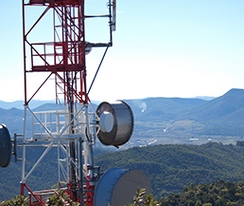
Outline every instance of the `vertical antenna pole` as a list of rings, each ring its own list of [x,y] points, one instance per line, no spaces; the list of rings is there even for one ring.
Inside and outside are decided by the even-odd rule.
[[[28,104],[27,103],[27,86],[26,71],[26,48],[25,43],[26,39],[25,30],[25,11],[24,0],[22,0],[22,17],[23,33],[23,61],[24,77],[24,105]]]
[[[79,141],[79,145],[80,155],[79,159],[80,163],[79,162],[80,166],[80,202],[81,206],[83,206],[83,162],[82,147],[82,139],[80,136]]]
[[[27,115],[27,105],[25,105],[24,116],[24,124],[23,139],[22,155],[22,170],[21,185],[21,196],[25,195],[24,194],[24,188],[23,184],[25,183],[25,170],[26,154],[26,131]]]

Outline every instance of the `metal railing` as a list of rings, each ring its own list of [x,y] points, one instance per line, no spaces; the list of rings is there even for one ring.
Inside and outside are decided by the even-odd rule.
[[[36,140],[40,139],[45,140],[50,137],[50,133],[54,137],[56,137],[62,134],[62,136],[69,135],[70,137],[71,132],[70,132],[72,128],[73,133],[71,134],[82,134],[84,129],[84,115],[82,112],[74,114],[74,118],[75,119],[71,120],[70,115],[71,114],[65,111],[43,111],[41,112],[34,112],[34,114],[32,114],[32,137]],[[72,124],[69,123],[72,122]]]

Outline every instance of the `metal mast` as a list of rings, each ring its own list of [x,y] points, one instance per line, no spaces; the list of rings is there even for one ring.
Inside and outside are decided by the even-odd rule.
[[[27,185],[26,181],[35,169],[53,147],[57,148],[58,158],[58,179],[60,189],[65,182],[66,186],[64,190],[72,200],[82,202],[80,204],[93,205],[93,193],[95,182],[99,177],[98,167],[95,167],[93,161],[93,145],[95,141],[97,129],[97,115],[94,109],[89,110],[88,107],[92,106],[88,96],[91,86],[87,92],[86,73],[86,53],[90,52],[92,47],[106,47],[100,66],[108,49],[112,44],[112,33],[115,29],[115,0],[108,2],[109,13],[101,16],[88,16],[90,18],[97,17],[107,17],[109,22],[109,34],[110,38],[108,43],[90,43],[85,41],[85,18],[88,18],[84,13],[84,0],[22,0],[23,18],[23,51],[24,73],[24,103],[25,111],[23,141],[21,189],[22,196],[27,188],[32,198],[33,197],[42,205],[46,204],[42,198],[51,191],[39,192],[34,192]],[[50,82],[54,82],[53,87],[54,93],[56,101],[56,109],[51,111],[34,112],[30,106],[30,103],[44,88]],[[27,148],[32,146],[44,147],[45,149],[43,153],[29,171],[26,170],[26,163],[28,160],[26,153]],[[27,121],[29,112],[32,117],[32,134],[30,138],[27,133]],[[42,27],[42,31],[40,34],[37,26],[41,25],[45,18],[49,18],[51,26]],[[38,84],[32,82],[32,76],[41,74],[46,76]],[[37,8],[38,13],[35,20],[31,22],[33,18],[28,15],[33,8]],[[62,158],[67,160],[63,163]]]
[[[121,100],[112,103],[104,102],[100,103],[95,111],[88,96],[108,49],[112,44],[112,33],[115,29],[116,10],[116,0],[108,0],[108,14],[88,16],[84,14],[84,0],[22,0],[23,18],[23,46],[24,78],[24,130],[23,135],[14,134],[14,139],[11,140],[10,134],[5,124],[0,124],[0,167],[7,167],[11,160],[11,154],[15,155],[15,161],[22,161],[21,196],[29,192],[30,206],[37,206],[46,205],[48,197],[58,193],[58,189],[67,194],[70,199],[83,205],[90,206],[111,205],[124,205],[132,201],[134,191],[139,187],[146,188],[151,192],[150,182],[144,174],[137,170],[127,171],[116,167],[106,171],[100,178],[99,167],[94,165],[93,154],[93,147],[97,137],[103,145],[112,145],[118,147],[128,142],[132,135],[134,126],[134,120],[133,113],[130,107],[125,101]],[[33,191],[28,185],[28,180],[37,167],[45,170],[45,164],[40,165],[52,148],[57,149],[57,172],[48,174],[57,176],[58,188],[42,191]],[[109,40],[105,43],[92,43],[85,40],[85,18],[108,18],[108,28]],[[104,47],[105,51],[92,81],[88,89],[86,81],[86,54],[90,53],[92,47]],[[31,102],[44,90],[46,94],[50,94],[52,90],[57,103],[47,111],[39,111],[31,109]],[[28,147],[42,147],[37,152],[41,154],[36,160],[27,153]],[[18,158],[17,147],[22,147],[22,157]],[[67,200],[61,204],[69,205],[71,200]],[[18,140],[17,136],[24,136]],[[51,81],[53,85],[49,86]],[[14,151],[12,154],[12,146]]]

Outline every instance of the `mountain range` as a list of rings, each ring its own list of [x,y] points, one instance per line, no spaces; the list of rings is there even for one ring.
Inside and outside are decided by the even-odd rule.
[[[231,89],[226,93],[222,96],[213,99],[209,101],[201,99],[193,98],[151,98],[139,100],[128,100],[128,102],[131,106],[135,114],[136,119],[139,121],[150,121],[159,122],[171,120],[183,120],[187,119],[192,120],[199,122],[209,122],[217,124],[244,124],[244,89]]]
[[[210,140],[225,143],[234,143],[244,137],[244,89],[231,89],[223,95],[208,101],[207,100],[192,98],[149,98],[141,100],[128,100],[129,105],[131,106],[135,117],[135,129],[134,136],[146,139],[151,138],[157,140],[157,144],[177,143],[198,144],[206,143]],[[191,141],[193,140],[199,140],[197,141]]]
[[[131,106],[134,116],[135,124],[133,136],[135,138],[145,138],[166,135],[173,137],[178,137],[182,138],[187,134],[187,138],[192,137],[199,137],[199,135],[211,135],[234,136],[238,139],[242,137],[244,133],[244,89],[231,89],[222,96],[209,100],[194,98],[166,98],[162,97],[154,98],[136,99],[124,100]],[[3,123],[7,125],[11,133],[17,133],[21,134],[23,130],[23,122],[24,114],[23,109],[12,108],[6,109],[1,108],[1,106],[6,107],[7,103],[0,102],[0,123]],[[44,111],[55,110],[55,103],[43,102],[46,104],[41,104],[42,102],[35,101],[33,106],[37,106],[33,111]],[[168,133],[165,134],[166,128]],[[97,107],[95,103],[93,107]]]
[[[23,100],[19,100],[11,102],[1,101],[0,99],[0,108],[5,109],[17,108],[18,109],[23,109],[24,102]],[[44,104],[51,103],[55,103],[55,100],[33,100],[31,101],[29,106],[33,108],[39,107],[40,106]]]

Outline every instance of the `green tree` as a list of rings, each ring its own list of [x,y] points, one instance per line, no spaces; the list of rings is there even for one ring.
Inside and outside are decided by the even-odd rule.
[[[212,206],[212,203],[206,203],[201,206]]]
[[[73,206],[77,206],[81,204],[77,202],[74,202],[70,199],[68,198],[68,194],[61,190],[58,190],[56,194],[48,198],[48,200],[47,205],[51,206],[55,205],[56,206],[61,206],[68,205],[66,204]]]
[[[133,200],[133,204],[129,204],[126,206],[160,206],[161,204],[162,203],[158,203],[158,201],[154,199],[152,194],[150,194],[146,196],[145,197],[146,191],[146,189],[141,189],[138,187],[136,192],[136,196],[134,196]]]
[[[171,195],[161,198],[160,201],[164,206],[177,206],[181,205],[188,206],[198,206],[202,205],[207,206],[213,205],[214,206],[226,206],[231,205],[229,206],[238,205],[236,206],[244,205],[244,193],[243,182],[235,182],[233,183],[229,182],[225,182],[222,180],[219,181],[217,180],[209,184],[202,184],[197,186],[192,184],[185,188],[181,194],[176,194],[172,193]]]
[[[8,201],[2,201],[4,202],[0,203],[1,206],[27,206],[28,204],[28,198],[24,196],[17,196],[16,194],[15,198],[11,198],[13,199]]]

